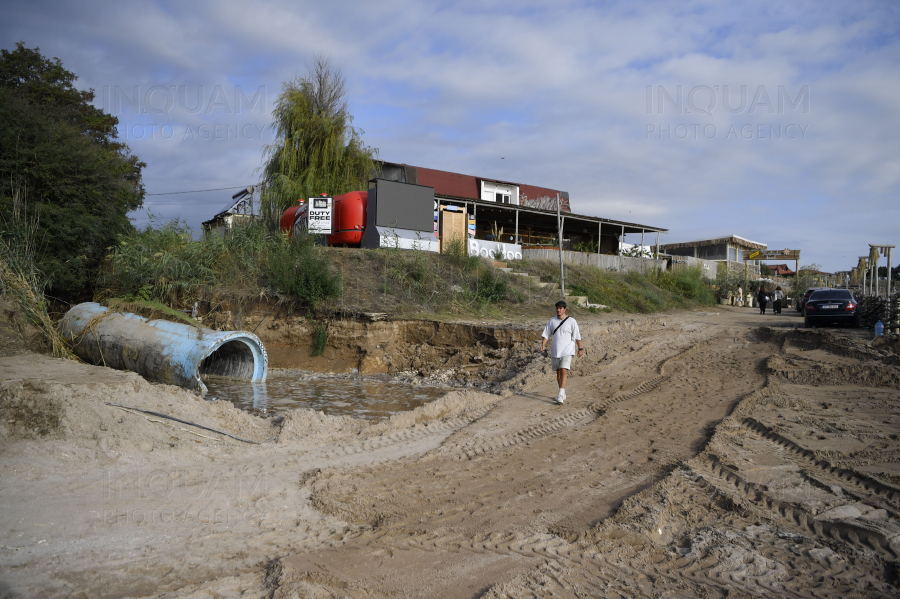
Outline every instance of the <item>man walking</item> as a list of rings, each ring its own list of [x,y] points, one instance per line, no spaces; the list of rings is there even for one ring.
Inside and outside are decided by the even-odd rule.
[[[561,406],[566,398],[566,390],[567,378],[573,356],[577,353],[580,357],[584,351],[578,325],[574,318],[567,316],[567,304],[563,301],[559,301],[555,304],[557,316],[550,319],[542,334],[541,352],[545,351],[548,339],[551,343],[551,368],[556,371],[559,390],[556,403]]]

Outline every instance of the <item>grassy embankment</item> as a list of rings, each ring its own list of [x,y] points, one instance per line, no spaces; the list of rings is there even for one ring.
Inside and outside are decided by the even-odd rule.
[[[311,240],[288,240],[257,225],[239,227],[222,236],[210,235],[196,241],[182,225],[172,223],[159,229],[146,229],[123,239],[111,250],[99,282],[98,299],[120,298],[130,302],[158,302],[177,309],[189,309],[198,301],[204,314],[224,306],[246,306],[260,301],[285,303],[295,309],[326,314],[380,312],[394,317],[447,319],[472,317],[502,319],[546,314],[548,304],[558,300],[560,291],[540,288],[532,277],[510,276],[493,267],[489,261],[467,256],[462,243],[446,255],[388,248],[373,250],[316,247]],[[652,312],[714,303],[713,296],[698,271],[635,273],[607,272],[588,266],[566,265],[567,291],[622,312]],[[551,261],[516,261],[516,270],[540,276],[544,282],[558,282],[558,264]]]
[[[538,287],[535,277],[511,276],[493,267],[490,261],[467,256],[463,243],[444,254],[386,248],[375,250],[316,247],[311,239],[291,241],[258,225],[237,227],[224,236],[210,235],[195,240],[187,228],[176,222],[157,229],[149,228],[121,238],[110,250],[97,282],[95,298],[116,310],[150,312],[155,317],[197,323],[183,314],[198,302],[202,314],[277,301],[292,310],[333,316],[377,312],[396,318],[475,319],[515,320],[521,317],[546,316],[549,305],[561,297],[559,289]],[[712,293],[698,271],[631,273],[605,272],[589,266],[566,265],[567,289],[573,295],[586,295],[592,303],[604,304],[614,311],[648,313],[714,303]],[[19,228],[24,238],[0,243],[1,296],[41,332],[48,350],[57,355],[69,355],[49,316],[40,275],[30,250],[37,225],[24,219]],[[558,283],[558,263],[551,261],[517,261],[515,270],[538,276],[544,282]],[[324,329],[315,332],[320,346],[328,333]]]
[[[604,271],[594,267],[582,265],[565,265],[567,292],[571,295],[587,296],[590,303],[606,305],[613,310],[632,313],[649,313],[673,309],[682,309],[701,304],[708,305],[715,304],[715,297],[709,285],[702,277],[699,269],[672,271],[654,269],[646,273]],[[538,276],[543,280],[557,282],[559,278],[559,263],[551,260],[531,261],[526,260],[516,264],[516,269]]]

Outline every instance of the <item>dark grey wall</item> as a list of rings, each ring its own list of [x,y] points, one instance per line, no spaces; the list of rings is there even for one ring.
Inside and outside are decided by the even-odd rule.
[[[404,183],[418,184],[417,175],[417,168],[409,165],[385,162],[380,162],[380,174],[375,178]]]
[[[371,180],[369,184],[367,200],[366,219],[366,225],[361,242],[361,248],[371,249],[380,247],[380,236],[375,224],[375,216],[377,212],[377,188],[376,184],[377,180]]]
[[[728,260],[727,245],[723,243],[721,244],[717,244],[697,247],[697,257],[702,259],[711,260]]]
[[[380,166],[380,175],[378,179],[401,182],[407,182],[405,169],[403,165],[391,163],[382,163]]]
[[[378,226],[432,232],[434,220],[434,188],[385,180],[377,179],[376,219],[374,223]]]
[[[664,251],[670,255],[677,256],[685,256],[694,257],[695,253],[695,247],[679,247],[681,248],[668,249]]]

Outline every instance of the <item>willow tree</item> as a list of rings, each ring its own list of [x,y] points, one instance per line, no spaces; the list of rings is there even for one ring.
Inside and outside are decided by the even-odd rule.
[[[376,169],[377,150],[366,146],[361,137],[363,131],[354,127],[346,98],[346,82],[341,72],[323,57],[317,56],[306,77],[294,79],[283,84],[274,109],[271,127],[276,133],[276,142],[265,147],[266,162],[263,173],[261,199],[262,214],[273,228],[277,226],[282,212],[299,199],[321,194],[336,195],[356,190],[364,190]]]

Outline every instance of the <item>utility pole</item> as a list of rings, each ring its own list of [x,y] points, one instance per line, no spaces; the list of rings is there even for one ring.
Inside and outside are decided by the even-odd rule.
[[[559,252],[560,278],[561,290],[564,298],[566,294],[565,290],[564,273],[562,247],[562,223],[560,201],[559,193],[557,193],[557,199],[556,203],[557,207],[558,240]]]

